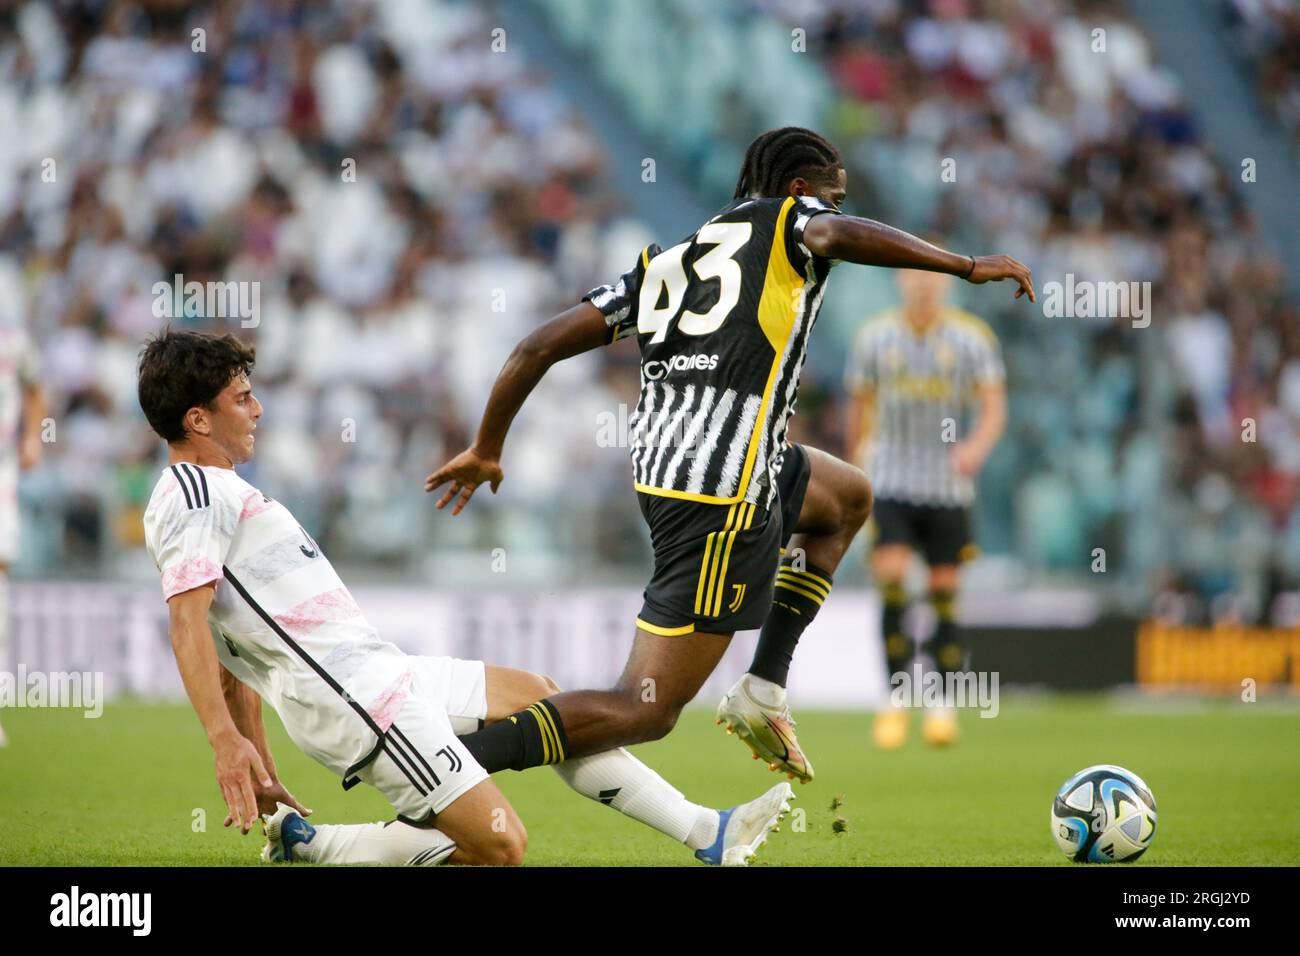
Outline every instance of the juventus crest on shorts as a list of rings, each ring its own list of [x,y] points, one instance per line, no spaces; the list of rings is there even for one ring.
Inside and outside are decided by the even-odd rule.
[[[810,334],[820,306],[832,261],[812,254],[803,244],[803,231],[813,216],[839,210],[812,197],[738,199],[722,209],[690,236],[666,250],[654,244],[643,249],[634,267],[613,284],[592,289],[585,297],[607,317],[610,343],[635,334],[641,351],[641,394],[630,437],[635,488],[649,494],[723,505],[744,501],[766,508],[771,504]]]

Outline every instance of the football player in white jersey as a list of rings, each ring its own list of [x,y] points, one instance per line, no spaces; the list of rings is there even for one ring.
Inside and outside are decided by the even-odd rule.
[[[29,336],[21,325],[2,325],[0,329],[0,670],[9,667],[8,627],[9,623],[8,588],[8,566],[17,558],[19,525],[18,502],[18,479],[20,473],[39,464],[42,450],[40,432],[46,409],[43,392],[39,384],[37,353]],[[0,725],[0,746],[4,746],[8,738]]]
[[[185,688],[214,749],[217,778],[232,822],[246,834],[260,812],[268,815],[268,859],[333,863],[514,864],[523,860],[526,832],[511,805],[455,734],[522,712],[548,727],[552,718],[544,699],[558,689],[545,677],[477,662],[407,655],[374,631],[318,545],[284,506],[241,479],[233,467],[252,458],[261,407],[248,382],[255,352],[235,337],[167,330],[146,345],[140,361],[139,400],[152,427],[169,445],[169,460],[153,491],[144,519],[147,546],[159,569],[170,616],[170,637]],[[625,751],[615,750],[563,763],[560,739],[553,731],[540,737],[541,763],[552,763],[569,786],[688,845],[707,864],[744,864],[789,809],[790,787],[783,782],[751,802],[721,811],[697,806]],[[313,826],[302,819],[310,813],[280,783],[261,723],[261,700],[273,705],[292,740],[306,753],[342,777],[344,789],[365,781],[380,790],[398,813],[398,820],[381,824]]]

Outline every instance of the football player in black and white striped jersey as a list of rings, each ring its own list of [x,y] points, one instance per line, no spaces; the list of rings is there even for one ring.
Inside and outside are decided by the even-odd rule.
[[[763,627],[754,664],[719,707],[719,717],[772,767],[807,781],[813,773],[795,738],[783,687],[794,645],[830,591],[833,572],[870,511],[871,487],[862,471],[816,449],[787,443],[787,429],[810,336],[832,266],[837,261],[947,273],[975,283],[1013,279],[1017,296],[1035,297],[1028,268],[1008,256],[959,256],[876,221],[839,214],[847,177],[837,149],[812,130],[789,127],[762,134],[747,151],[733,199],[693,233],[671,247],[647,246],[624,275],[540,327],[516,346],[492,389],[474,444],[425,480],[428,492],[447,486],[437,504],[459,513],[483,483],[495,493],[504,476],[500,460],[509,424],[548,368],[558,361],[635,335],[641,354],[641,396],[634,425],[632,456],[640,507],[651,531],[655,562],[625,673],[611,690],[567,692],[550,698],[566,754],[577,755],[663,737],[709,676],[737,630]],[[505,721],[463,739],[487,770],[525,766],[529,728]],[[653,679],[653,700],[644,699],[645,679]]]
[[[867,467],[876,493],[871,567],[882,597],[882,634],[888,675],[904,672],[913,664],[914,644],[903,628],[908,599],[905,581],[911,563],[918,554],[928,567],[929,600],[936,618],[933,633],[924,645],[941,673],[962,670],[965,656],[954,613],[962,563],[975,555],[970,523],[976,475],[1004,431],[1006,416],[1005,374],[997,340],[987,323],[946,301],[950,278],[936,273],[904,271],[897,275],[903,304],[868,321],[858,335],[847,366],[846,387],[855,399],[848,418],[850,459]],[[906,709],[884,708],[875,718],[874,739],[882,749],[896,749],[904,744],[909,723]],[[928,709],[921,730],[926,741],[937,746],[954,743],[958,731],[954,711],[941,707]],[[976,412],[970,431],[962,431],[968,407]]]

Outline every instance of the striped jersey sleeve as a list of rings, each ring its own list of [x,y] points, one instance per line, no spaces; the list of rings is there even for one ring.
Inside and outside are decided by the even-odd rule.
[[[796,197],[796,203],[793,209],[794,214],[788,218],[785,239],[787,253],[791,263],[799,273],[811,279],[808,269],[809,265],[820,266],[824,270],[828,270],[835,260],[825,259],[812,253],[804,243],[804,232],[808,224],[815,216],[823,214],[840,214],[839,208],[810,196]]]
[[[240,517],[240,502],[227,491],[225,483],[210,479],[202,468],[186,463],[169,465],[170,482],[165,474],[155,491],[146,514],[146,540],[160,573],[164,599],[222,579],[225,560],[231,548]]]
[[[633,268],[621,276],[615,283],[596,287],[584,295],[582,301],[589,301],[599,309],[605,317],[609,332],[606,345],[635,334],[638,326],[638,301],[648,262],[663,250],[655,243],[642,249]]]

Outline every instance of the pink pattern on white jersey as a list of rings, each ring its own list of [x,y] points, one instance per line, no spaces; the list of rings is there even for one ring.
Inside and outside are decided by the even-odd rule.
[[[242,509],[239,517],[241,521],[266,511],[274,507],[275,502],[269,500],[260,492],[254,489],[243,495],[241,501]]]
[[[340,587],[319,594],[274,617],[281,626],[295,636],[302,636],[313,631],[321,625],[360,616],[361,610],[345,587]]]
[[[161,579],[165,599],[222,578],[223,572],[220,566],[205,558],[195,558],[186,560],[162,572]]]
[[[395,683],[382,693],[367,710],[371,717],[382,731],[387,731],[394,721],[397,713],[408,696],[412,672],[408,669],[398,679]]]

